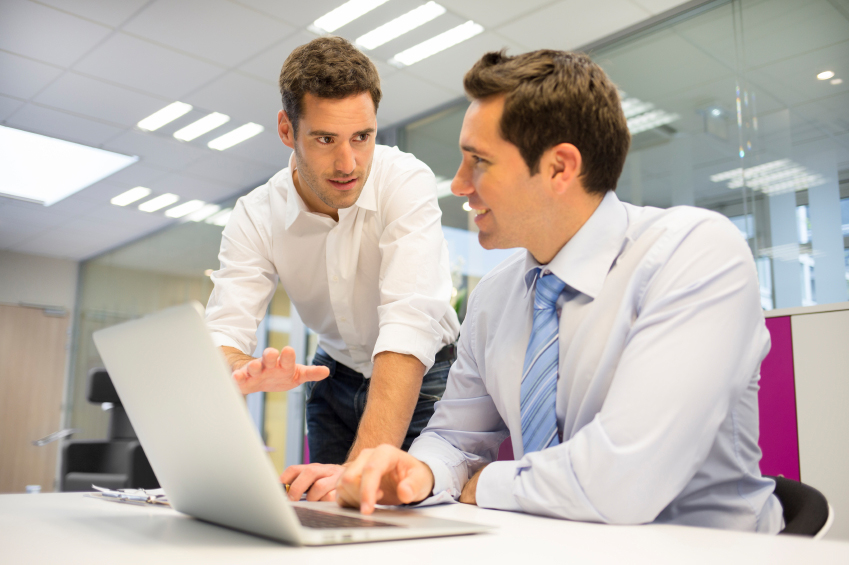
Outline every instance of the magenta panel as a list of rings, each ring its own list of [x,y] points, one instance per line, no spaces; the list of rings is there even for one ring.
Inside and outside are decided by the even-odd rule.
[[[790,316],[766,318],[766,324],[771,336],[771,350],[762,363],[759,397],[760,446],[763,452],[760,466],[762,474],[779,475],[799,481],[800,472],[792,341],[791,320]]]
[[[512,440],[509,435],[502,443],[499,448],[497,459],[499,461],[510,461],[514,460],[514,455],[512,445]]]

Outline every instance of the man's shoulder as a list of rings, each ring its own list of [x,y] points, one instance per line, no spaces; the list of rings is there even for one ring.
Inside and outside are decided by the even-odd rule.
[[[377,180],[381,183],[389,183],[401,176],[420,172],[424,172],[433,175],[431,169],[423,162],[410,153],[403,152],[396,146],[376,145],[374,154],[372,174],[375,174]]]
[[[695,233],[702,235],[708,233],[716,235],[738,232],[736,226],[725,216],[717,212],[692,206],[676,206],[664,209],[649,207],[641,207],[623,203],[628,215],[628,228],[626,232],[626,238],[635,242],[642,238],[658,231],[663,231],[667,239],[671,238],[680,240],[688,237]]]

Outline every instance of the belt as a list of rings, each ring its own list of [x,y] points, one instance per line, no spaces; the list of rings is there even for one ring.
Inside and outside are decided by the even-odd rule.
[[[455,344],[450,344],[445,346],[435,354],[434,364],[439,362],[448,361],[452,362],[456,360],[457,356],[457,348]]]

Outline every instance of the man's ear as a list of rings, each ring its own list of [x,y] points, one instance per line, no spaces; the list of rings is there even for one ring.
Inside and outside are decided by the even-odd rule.
[[[546,172],[551,181],[553,190],[558,193],[563,193],[578,180],[581,172],[582,162],[582,157],[579,150],[573,145],[568,143],[561,143],[551,148],[544,154],[542,159],[545,164],[541,169]]]
[[[295,141],[295,133],[291,122],[287,114],[283,109],[278,112],[278,133],[281,140],[286,146],[294,149]]]

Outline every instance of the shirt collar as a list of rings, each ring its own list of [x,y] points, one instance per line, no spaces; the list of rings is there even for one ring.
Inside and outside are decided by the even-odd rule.
[[[296,164],[294,152],[290,155],[289,162],[289,166],[285,174],[284,179],[287,184],[287,201],[285,223],[286,230],[293,224],[302,212],[309,213],[309,208],[298,193],[294,181],[293,174],[296,169]],[[374,182],[374,159],[373,161],[369,176],[361,193],[354,205],[361,208],[372,211],[376,211],[376,200]],[[346,214],[345,210],[340,210],[340,218]]]
[[[613,191],[608,191],[594,213],[572,238],[559,251],[548,265],[540,265],[528,251],[526,255],[526,296],[534,284],[540,267],[548,269],[570,287],[594,299],[600,291],[609,271],[622,249],[628,222],[626,210]]]

